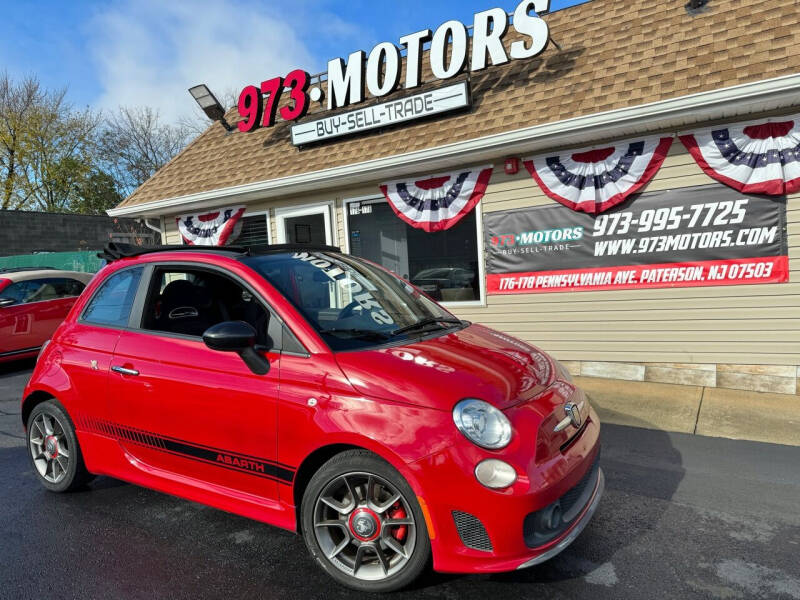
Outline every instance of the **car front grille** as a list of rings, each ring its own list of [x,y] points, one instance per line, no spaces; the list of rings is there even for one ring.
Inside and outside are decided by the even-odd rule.
[[[491,552],[493,548],[487,532],[480,520],[471,514],[459,511],[452,511],[453,518],[457,528],[458,534],[465,546],[474,549],[486,552]]]
[[[557,500],[541,510],[529,513],[524,520],[523,527],[523,535],[527,546],[533,548],[541,546],[558,537],[567,530],[589,501],[599,478],[599,452],[597,458],[580,481]]]

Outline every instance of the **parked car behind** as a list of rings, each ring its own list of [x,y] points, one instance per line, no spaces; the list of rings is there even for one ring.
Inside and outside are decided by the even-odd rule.
[[[453,301],[469,299],[473,299],[473,287],[475,280],[475,272],[469,269],[453,267],[440,267],[424,269],[411,278],[411,282],[437,301]]]
[[[75,301],[91,278],[93,274],[38,267],[23,268],[0,270],[0,362],[35,356],[45,341],[49,339],[60,323],[64,320]]]

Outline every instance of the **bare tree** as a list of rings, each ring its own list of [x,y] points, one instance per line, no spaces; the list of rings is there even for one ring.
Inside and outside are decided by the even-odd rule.
[[[0,209],[17,209],[25,206],[28,200],[27,195],[18,184],[24,177],[26,161],[30,152],[30,116],[42,102],[44,96],[37,78],[30,76],[15,85],[6,71],[0,75]]]
[[[108,172],[113,176],[122,195],[128,196],[180,151],[190,139],[192,132],[184,125],[173,126],[161,122],[158,111],[151,107],[122,107],[105,119],[99,139],[100,154]]]

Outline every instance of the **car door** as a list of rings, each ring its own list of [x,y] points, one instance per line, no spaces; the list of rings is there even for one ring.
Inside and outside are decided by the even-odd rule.
[[[32,321],[30,313],[30,307],[25,304],[25,299],[28,295],[33,283],[29,281],[22,281],[7,284],[0,292],[0,356],[9,356],[35,350],[37,346],[31,333],[32,327]]]
[[[191,322],[209,308],[200,288],[185,290],[177,301],[169,290],[188,287],[199,274],[213,272],[215,287],[238,286],[242,298],[257,302],[256,294],[246,283],[218,270],[183,264],[155,264],[148,269],[149,289],[140,310],[139,327],[122,332],[115,349],[109,391],[109,410],[118,432],[119,441],[125,452],[145,468],[155,468],[158,475],[204,486],[211,484],[275,500],[279,483],[291,482],[291,473],[276,462],[276,422],[280,369],[280,340],[264,353],[272,366],[266,375],[255,375],[236,353],[211,350],[202,342],[201,333],[212,321],[230,320],[232,308],[227,307],[199,327]],[[173,316],[176,323],[168,323]]]
[[[62,354],[61,364],[80,400],[80,414],[74,414],[79,429],[87,429],[110,436],[107,406],[108,378],[114,349],[121,331],[129,325],[133,306],[142,280],[144,266],[134,266],[115,271],[106,276],[93,291],[87,303],[76,320],[69,322],[59,335],[59,348]]]
[[[8,354],[21,353],[37,349],[46,341],[65,318],[84,286],[83,282],[63,277],[47,277],[19,281],[5,287],[0,294],[1,299],[15,303],[0,307],[0,354]]]

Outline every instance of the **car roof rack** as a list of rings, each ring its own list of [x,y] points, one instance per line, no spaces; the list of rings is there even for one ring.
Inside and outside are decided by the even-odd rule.
[[[250,253],[255,256],[266,254],[279,252],[298,251],[336,252],[341,254],[341,248],[329,245],[291,243],[277,244],[254,247]]]
[[[50,270],[59,270],[54,267],[48,266],[27,266],[25,267],[18,267],[4,268],[0,268],[0,273],[14,273],[31,271]]]
[[[233,246],[209,246],[179,245],[139,246],[125,243],[109,242],[97,256],[110,262],[124,258],[134,257],[157,252],[188,251],[203,253],[219,253],[245,255],[249,256],[267,254],[276,252],[299,251],[320,251],[341,253],[341,249],[335,246],[306,244],[284,244],[268,245],[255,247],[252,252],[249,247]]]
[[[109,242],[97,256],[110,262],[124,258],[140,256],[145,254],[161,252],[182,251],[243,254],[249,251],[245,248],[234,246],[211,246],[177,245],[139,246],[125,243]]]

